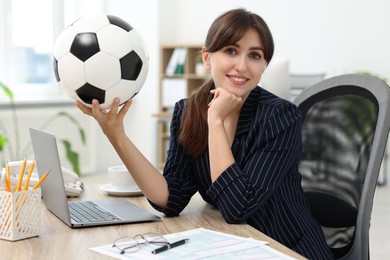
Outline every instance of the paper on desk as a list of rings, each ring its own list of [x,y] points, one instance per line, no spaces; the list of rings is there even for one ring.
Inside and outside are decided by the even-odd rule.
[[[245,238],[201,228],[191,230],[172,234],[164,235],[169,242],[173,242],[182,239],[189,238],[189,243],[155,255],[150,252],[157,247],[153,245],[142,246],[139,251],[132,253],[127,253],[122,256],[116,248],[112,248],[112,244],[90,248],[90,250],[119,259],[199,259],[206,258],[210,259],[223,258],[224,260],[237,259],[295,259],[268,246],[266,242],[257,240],[250,238]]]

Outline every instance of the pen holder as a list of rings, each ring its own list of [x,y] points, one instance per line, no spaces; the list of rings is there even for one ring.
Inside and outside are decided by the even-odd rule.
[[[0,239],[14,241],[36,236],[40,235],[41,225],[41,189],[39,188],[34,190],[30,189],[25,191],[13,192],[6,192],[3,187],[0,191]]]

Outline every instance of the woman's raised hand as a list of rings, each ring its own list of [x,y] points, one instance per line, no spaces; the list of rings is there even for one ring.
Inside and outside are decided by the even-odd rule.
[[[95,98],[92,102],[92,107],[90,108],[84,105],[80,101],[76,101],[77,106],[83,113],[88,115],[94,117],[99,124],[106,136],[110,139],[121,134],[124,134],[124,128],[123,121],[126,114],[132,103],[131,99],[126,102],[123,107],[119,109],[120,102],[119,98],[115,98],[111,107],[109,110],[100,109],[99,103]]]

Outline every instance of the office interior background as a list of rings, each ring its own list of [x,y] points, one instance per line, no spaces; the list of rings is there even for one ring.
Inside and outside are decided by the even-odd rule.
[[[148,77],[142,89],[135,99],[125,121],[127,134],[151,162],[156,163],[156,119],[151,116],[158,111],[159,85],[159,53],[161,44],[202,44],[211,23],[218,15],[231,8],[243,7],[261,15],[268,24],[273,34],[276,48],[274,57],[288,60],[289,72],[298,74],[325,73],[326,77],[347,73],[367,72],[385,79],[390,83],[390,36],[389,32],[390,20],[388,13],[390,2],[386,0],[321,0],[317,1],[303,0],[290,1],[286,0],[243,0],[239,1],[229,0],[150,0],[146,1],[124,0],[2,0],[0,6],[0,81],[7,84],[15,94],[15,102],[19,108],[19,118],[27,123],[37,121],[31,111],[36,110],[40,117],[44,116],[47,109],[67,110],[74,112],[87,130],[87,148],[83,148],[81,158],[83,174],[106,172],[108,166],[122,163],[94,120],[83,115],[75,107],[72,100],[56,85],[52,72],[51,61],[51,51],[56,37],[62,29],[78,18],[90,13],[104,13],[116,15],[128,21],[142,36],[147,46],[150,58]],[[380,206],[374,205],[372,230],[378,231],[372,237],[371,246],[372,259],[385,259],[386,254],[390,254],[390,241],[384,232],[390,228],[390,221],[383,216],[390,211],[385,199],[390,193],[386,191],[388,184],[377,189],[377,199]],[[52,131],[74,131],[70,126],[54,124]],[[0,94],[0,114],[8,109],[6,98]],[[21,129],[22,138],[28,139],[28,129]]]

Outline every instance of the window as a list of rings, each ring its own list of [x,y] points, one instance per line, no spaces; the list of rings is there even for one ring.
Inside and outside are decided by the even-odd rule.
[[[0,59],[0,80],[8,85],[14,93],[17,99],[39,95],[40,97],[49,95],[50,97],[64,93],[58,87],[54,77],[52,65],[52,50],[57,36],[63,29],[67,25],[71,23],[78,18],[89,13],[94,12],[104,13],[105,0],[96,1],[90,0],[5,0],[0,2],[0,31],[2,40],[0,42],[0,55],[5,58]]]
[[[13,0],[11,8],[12,12],[11,21],[12,30],[11,53],[12,57],[11,64],[11,82],[18,84],[49,84],[52,80],[52,74],[50,68],[51,53],[54,37],[53,32],[53,5],[51,0],[30,1],[22,0]],[[40,10],[39,14],[35,12],[30,11],[35,9]]]

